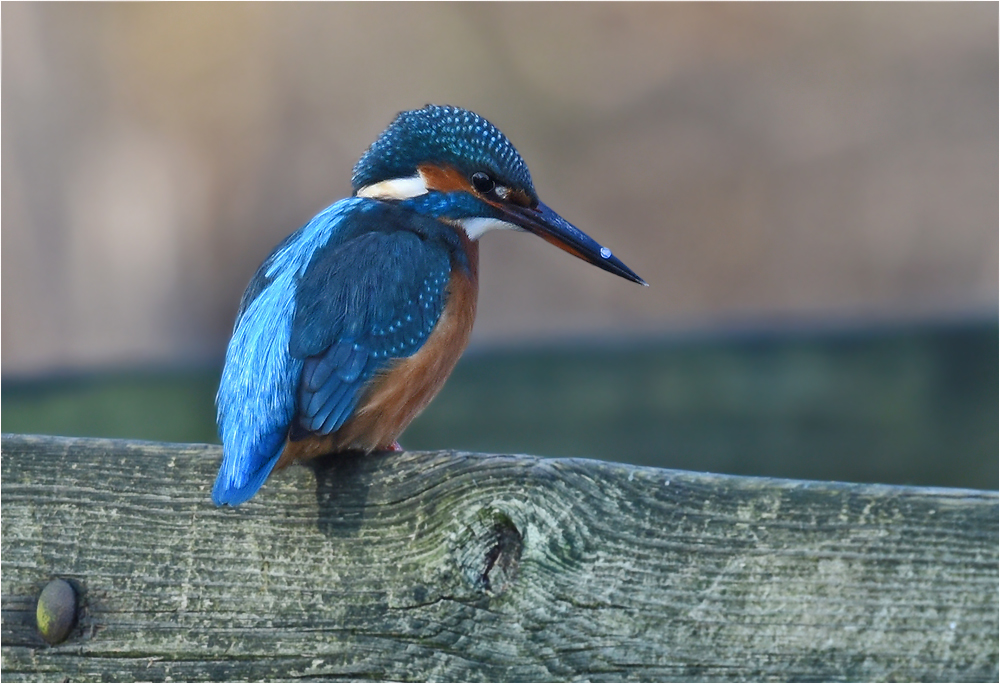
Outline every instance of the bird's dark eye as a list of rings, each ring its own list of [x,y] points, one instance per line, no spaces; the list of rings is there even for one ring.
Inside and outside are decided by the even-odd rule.
[[[494,181],[485,173],[481,172],[477,172],[472,175],[471,180],[474,187],[480,194],[488,194],[494,189],[495,185]]]

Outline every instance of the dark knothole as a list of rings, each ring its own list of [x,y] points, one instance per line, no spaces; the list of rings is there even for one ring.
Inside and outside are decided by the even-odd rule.
[[[523,538],[521,533],[508,515],[495,509],[482,509],[469,530],[461,551],[463,571],[466,578],[474,589],[489,596],[498,596],[513,584],[523,548]]]

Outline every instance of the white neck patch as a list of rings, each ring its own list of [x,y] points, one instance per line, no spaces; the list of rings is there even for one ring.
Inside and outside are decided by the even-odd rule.
[[[523,231],[524,229],[514,224],[493,218],[479,217],[459,219],[457,222],[465,231],[470,240],[474,241],[478,239],[488,232],[494,230],[514,230]]]
[[[386,180],[363,187],[356,192],[357,196],[373,199],[402,200],[413,198],[427,193],[428,189],[424,179],[419,172],[416,176]]]

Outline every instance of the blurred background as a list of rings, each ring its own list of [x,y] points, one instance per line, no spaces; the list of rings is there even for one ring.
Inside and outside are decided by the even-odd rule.
[[[477,110],[504,131],[524,155],[543,200],[614,252],[651,284],[642,289],[569,257],[527,234],[491,234],[483,240],[479,314],[469,351],[442,394],[400,440],[409,448],[450,448],[598,458],[667,467],[774,476],[996,488],[998,483],[998,10],[996,4],[574,4],[3,3],[2,12],[2,430],[215,442],[213,397],[241,291],[274,244],[349,191],[352,165],[398,111],[435,102]]]

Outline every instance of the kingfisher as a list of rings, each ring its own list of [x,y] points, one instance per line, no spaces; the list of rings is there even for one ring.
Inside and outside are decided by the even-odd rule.
[[[609,251],[540,202],[526,164],[506,136],[483,117],[458,107],[432,105],[400,113],[362,156],[353,170],[352,196],[334,203],[281,242],[257,269],[241,300],[216,400],[223,459],[212,493],[214,504],[236,506],[252,497],[275,469],[330,453],[400,451],[397,438],[438,393],[468,343],[476,312],[478,288],[478,239],[491,230],[504,229],[527,231],[604,270],[641,285],[647,284]]]

